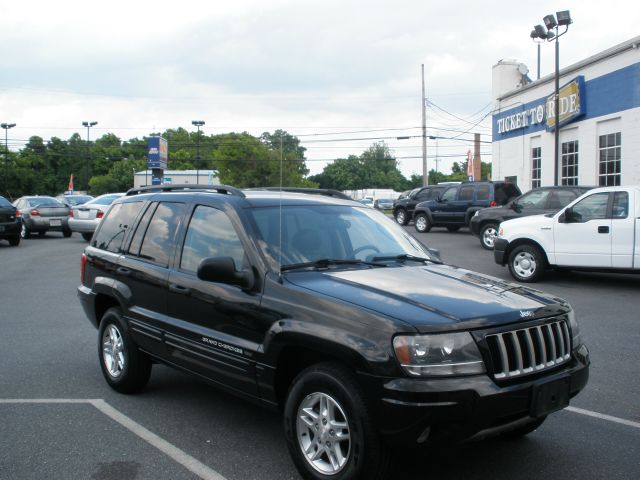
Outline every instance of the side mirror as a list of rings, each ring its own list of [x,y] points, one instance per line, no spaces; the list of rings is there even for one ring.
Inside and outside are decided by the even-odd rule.
[[[559,218],[559,222],[562,223],[573,223],[577,221],[575,213],[571,207],[567,207],[560,216]]]
[[[245,290],[251,289],[254,284],[254,280],[253,273],[245,270],[241,271],[236,270],[234,260],[230,257],[209,257],[203,259],[200,263],[197,270],[197,275],[199,279],[206,281],[222,283],[238,286]]]
[[[509,208],[515,211],[517,211],[517,201],[514,200],[509,203]]]

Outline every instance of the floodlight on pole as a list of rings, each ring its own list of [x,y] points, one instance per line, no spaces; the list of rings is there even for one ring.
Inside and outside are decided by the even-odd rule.
[[[558,185],[559,173],[559,157],[560,153],[559,138],[560,109],[559,100],[559,37],[565,34],[568,30],[570,24],[573,24],[569,10],[556,12],[556,17],[552,14],[545,16],[543,20],[546,26],[536,25],[530,35],[535,42],[538,37],[542,42],[546,41],[549,42],[555,40],[555,77],[554,100],[554,127],[555,131],[554,144],[554,185]],[[559,26],[565,27],[563,32],[559,32]]]
[[[87,128],[87,149],[85,167],[86,173],[85,171],[86,179],[86,191],[89,192],[89,174],[90,152],[90,128],[98,124],[98,121],[82,121],[82,125]]]
[[[16,126],[16,124],[14,123],[1,123],[0,126],[2,128],[5,130],[5,164],[2,172],[6,172],[8,163],[8,152],[9,154],[8,145],[8,130]]]
[[[199,184],[199,178],[200,156],[200,127],[205,125],[205,121],[201,120],[194,120],[190,123],[197,127],[197,133],[196,142],[197,148],[196,163],[196,167],[197,175],[196,184]]]

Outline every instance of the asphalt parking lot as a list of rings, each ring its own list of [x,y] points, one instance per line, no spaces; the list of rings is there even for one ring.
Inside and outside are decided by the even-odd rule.
[[[0,241],[0,479],[64,478],[69,479],[294,479],[298,478],[285,446],[280,415],[235,398],[191,377],[156,365],[147,389],[138,395],[126,396],[113,392],[102,379],[97,360],[97,333],[84,316],[76,297],[81,253],[86,244],[78,234],[64,240],[61,234],[54,233],[24,241],[17,248]],[[396,476],[412,479],[430,478],[473,479],[584,478],[630,479],[640,477],[640,377],[637,373],[640,355],[640,276],[607,275],[579,273],[554,273],[535,287],[568,299],[575,308],[592,358],[591,377],[587,388],[571,402],[571,407],[550,417],[542,427],[524,439],[513,441],[496,439],[402,456],[397,463]],[[419,234],[407,227],[418,239],[441,251],[445,262],[509,280],[509,272],[493,262],[492,254],[482,249],[477,239],[465,231],[451,233],[435,227],[429,234]]]

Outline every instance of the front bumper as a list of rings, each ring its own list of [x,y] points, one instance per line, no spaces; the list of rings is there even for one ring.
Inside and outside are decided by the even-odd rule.
[[[494,250],[493,250],[495,262],[501,265],[505,265],[507,260],[506,255],[507,248],[509,243],[506,239],[498,237],[494,239]]]
[[[568,397],[572,398],[586,386],[589,374],[589,352],[583,344],[573,355],[571,361],[562,368],[523,382],[498,384],[487,375],[436,379],[399,378],[385,379],[366,376],[361,380],[372,389],[369,393],[379,399],[373,410],[379,431],[389,444],[405,447],[463,441],[469,439],[498,434],[556,410],[547,406],[540,407],[539,392],[561,382],[568,385]]]

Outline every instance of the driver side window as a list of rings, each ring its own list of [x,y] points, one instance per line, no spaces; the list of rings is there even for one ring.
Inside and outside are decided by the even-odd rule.
[[[447,189],[442,195],[441,199],[444,201],[449,202],[455,200],[458,189],[455,187],[453,188]]]
[[[523,209],[543,209],[545,206],[549,192],[548,190],[543,190],[541,191],[534,191],[526,194],[521,197],[518,201],[518,205]]]
[[[588,196],[574,205],[572,209],[574,214],[574,221],[578,223],[584,223],[590,220],[607,218],[607,209],[609,197],[609,193],[599,193]]]

